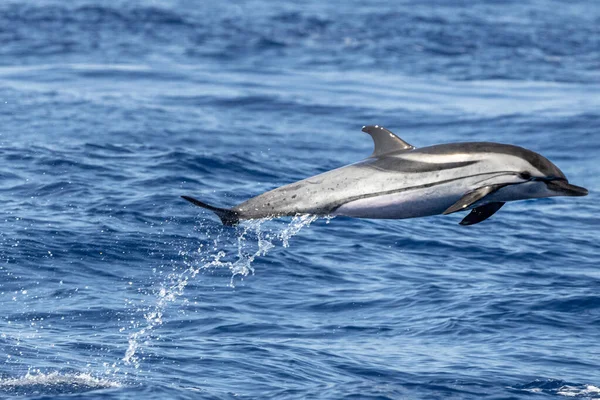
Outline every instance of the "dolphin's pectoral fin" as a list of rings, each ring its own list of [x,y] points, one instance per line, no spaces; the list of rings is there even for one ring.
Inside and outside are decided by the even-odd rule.
[[[473,205],[487,196],[505,186],[505,184],[497,184],[495,185],[490,185],[479,188],[467,193],[462,197],[455,203],[450,207],[443,212],[443,215],[445,215],[464,210]]]
[[[491,216],[499,210],[505,203],[503,202],[494,202],[472,209],[471,212],[458,224],[463,225],[471,225],[476,224],[485,220]]]
[[[233,226],[239,223],[239,216],[238,212],[228,209],[221,208],[215,207],[188,196],[180,196],[184,199],[190,202],[195,205],[209,210],[214,212],[221,220],[224,225],[229,226]]]
[[[404,141],[388,130],[378,125],[371,125],[362,127],[362,131],[370,134],[374,142],[375,147],[371,157],[376,157],[387,153],[410,150],[414,149],[415,147]]]

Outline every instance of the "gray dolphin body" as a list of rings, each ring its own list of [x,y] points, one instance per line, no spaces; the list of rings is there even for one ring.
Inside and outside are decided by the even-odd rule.
[[[416,148],[401,139],[385,128],[376,125],[363,127],[363,131],[371,135],[375,144],[375,150],[370,157],[362,161],[314,176],[267,192],[250,199],[230,209],[214,207],[188,196],[181,196],[196,205],[214,211],[225,225],[234,225],[241,220],[291,216],[302,214],[345,216],[361,218],[399,219],[421,217],[467,210],[472,210],[459,224],[471,225],[487,219],[509,201],[556,196],[585,196],[589,192],[584,188],[569,184],[564,174],[550,161],[537,153],[517,146],[485,142],[455,143]]]

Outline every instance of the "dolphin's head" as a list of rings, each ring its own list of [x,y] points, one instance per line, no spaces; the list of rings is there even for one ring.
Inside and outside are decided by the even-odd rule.
[[[502,192],[512,192],[512,196],[520,199],[537,198],[559,196],[585,196],[589,193],[587,189],[570,183],[565,175],[556,165],[546,158],[539,154],[530,150],[515,146],[509,145],[495,145],[492,153],[495,153],[500,158],[496,158],[496,162],[501,159],[503,163],[503,169],[507,169],[511,171],[508,175],[513,175],[509,180],[509,184]]]
[[[519,173],[519,177],[534,191],[537,197],[568,196],[585,196],[589,193],[586,188],[570,184],[566,176],[556,165],[546,158],[537,153],[526,149],[522,149],[522,156],[529,166]]]
[[[559,196],[584,196],[588,194],[587,189],[571,184],[563,172],[552,162],[536,152],[514,145],[485,142],[473,142],[469,143],[456,143],[422,148],[412,156],[408,152],[405,158],[413,158],[419,161],[425,159],[429,162],[445,163],[451,171],[462,171],[458,166],[457,161],[485,179],[475,181],[473,189],[488,185],[494,185],[500,188],[498,192],[488,197],[494,201],[507,201]]]

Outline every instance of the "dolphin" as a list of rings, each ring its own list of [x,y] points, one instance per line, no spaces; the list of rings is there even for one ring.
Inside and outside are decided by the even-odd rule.
[[[215,207],[188,196],[181,196],[187,201],[214,212],[225,225],[235,225],[241,220],[268,218],[309,214],[320,216],[346,216],[359,218],[400,219],[446,214],[469,210],[469,214],[461,221],[460,225],[471,225],[484,221],[495,213],[508,201],[557,196],[586,196],[588,189],[570,184],[561,170],[546,158],[530,150],[518,146],[488,142],[470,142],[443,144],[420,148],[414,147],[383,127],[376,125],[364,126],[362,131],[370,134],[374,142],[374,151],[369,157],[361,161],[289,184],[256,196],[230,209]]]

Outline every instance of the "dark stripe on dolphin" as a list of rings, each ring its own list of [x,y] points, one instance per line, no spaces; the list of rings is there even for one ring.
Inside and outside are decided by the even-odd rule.
[[[514,174],[514,171],[495,171],[493,172],[476,174],[467,176],[439,181],[434,182],[426,184],[391,190],[351,197],[351,198],[344,199],[344,202],[337,204],[333,203],[328,207],[324,207],[324,209],[331,207],[329,213],[335,212],[335,210],[345,204],[351,203],[351,202],[367,198],[377,197],[392,194],[399,193],[411,190],[428,188],[434,186],[448,183],[467,178],[488,175],[499,175],[504,173],[509,174]]]
[[[389,171],[407,173],[416,173],[433,172],[464,167],[480,162],[478,160],[444,163],[430,163],[407,159],[399,157],[381,157],[374,159],[369,159],[362,163],[355,165],[361,167],[363,166],[373,168],[384,171]]]

